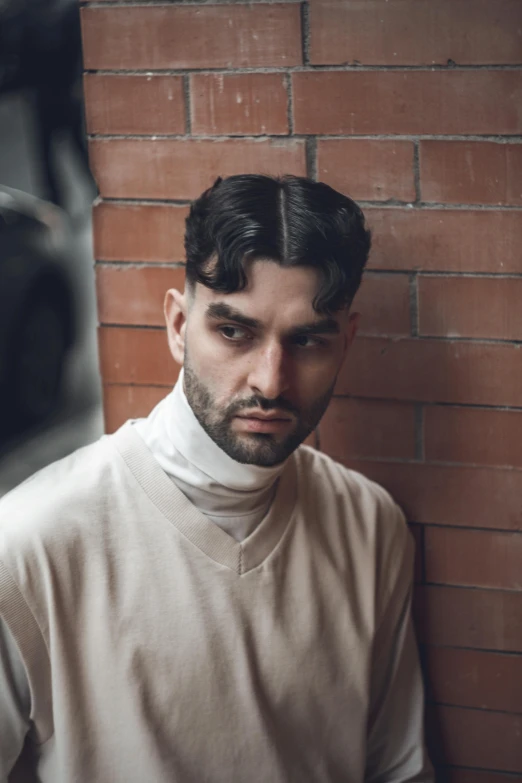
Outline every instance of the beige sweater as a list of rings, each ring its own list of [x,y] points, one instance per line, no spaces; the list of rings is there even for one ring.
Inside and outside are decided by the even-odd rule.
[[[38,770],[41,783],[340,783],[433,780],[422,748],[422,687],[409,617],[412,547],[401,513],[382,489],[317,452],[301,447],[287,463],[269,514],[244,542],[237,542],[199,512],[163,472],[133,428],[127,425],[121,431],[47,468],[0,503],[0,612],[21,652],[29,678],[34,741],[38,744]]]

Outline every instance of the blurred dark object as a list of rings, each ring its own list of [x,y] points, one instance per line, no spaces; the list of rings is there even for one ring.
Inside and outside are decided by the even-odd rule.
[[[56,148],[57,135],[63,133],[69,136],[75,148],[85,175],[94,186],[88,160],[83,108],[81,34],[78,0],[0,0],[0,94],[20,90],[30,90],[34,96],[34,104],[37,121],[37,140],[49,199],[60,206],[65,207],[65,195],[62,191],[57,171]]]
[[[15,190],[0,187],[0,434],[2,438],[23,432],[34,425],[44,422],[57,408],[61,398],[62,380],[67,355],[75,340],[76,324],[76,310],[72,286],[67,270],[67,231],[62,211],[46,202]]]

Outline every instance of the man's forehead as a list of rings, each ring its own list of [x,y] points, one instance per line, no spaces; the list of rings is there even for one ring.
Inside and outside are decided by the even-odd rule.
[[[270,259],[258,259],[245,263],[243,267],[247,284],[241,289],[228,293],[220,292],[198,283],[195,289],[197,296],[206,302],[214,300],[218,297],[226,297],[227,300],[255,304],[256,302],[293,300],[302,307],[309,307],[313,313],[313,302],[321,286],[322,279],[318,270],[308,266],[283,266],[277,262]]]
[[[209,318],[226,317],[226,310],[231,318],[232,310],[238,315],[254,320],[260,325],[272,324],[276,322],[285,330],[289,330],[296,324],[311,325],[319,321],[324,322],[328,319],[342,325],[346,315],[344,309],[330,315],[315,310],[314,303],[321,288],[322,278],[319,271],[309,266],[283,266],[271,260],[262,259],[251,262],[246,268],[246,285],[243,289],[229,293],[217,291],[197,282],[194,292],[198,310]]]

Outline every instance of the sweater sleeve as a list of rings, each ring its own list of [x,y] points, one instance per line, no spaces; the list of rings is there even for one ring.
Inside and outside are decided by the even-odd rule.
[[[373,648],[371,698],[371,706],[368,729],[367,761],[365,777],[365,783],[434,783],[433,771],[426,752],[424,741],[424,692],[415,637],[411,617],[411,600],[413,576],[413,543],[401,512],[396,508],[402,533],[400,551],[395,550],[394,581],[381,611]]]
[[[17,645],[5,622],[0,617],[0,782],[6,781],[8,776],[21,752],[30,723],[30,691],[24,665]]]
[[[19,587],[4,563],[0,559],[0,781],[4,780],[1,776],[8,773],[20,754],[28,728],[35,743],[42,744],[53,734],[50,664],[46,645],[37,622]]]

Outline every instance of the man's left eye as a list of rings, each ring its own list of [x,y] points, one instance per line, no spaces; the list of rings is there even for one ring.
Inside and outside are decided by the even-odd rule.
[[[315,336],[302,335],[294,337],[294,344],[300,347],[307,348],[316,347],[322,345],[323,341],[319,338]]]

